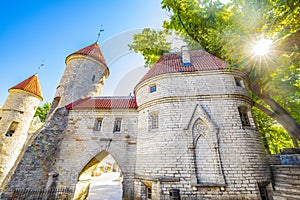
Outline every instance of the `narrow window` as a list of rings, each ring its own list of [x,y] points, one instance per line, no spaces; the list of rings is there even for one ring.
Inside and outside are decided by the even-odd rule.
[[[2,118],[3,117],[0,117],[0,121]]]
[[[158,114],[156,113],[152,113],[151,116],[151,128],[154,129],[158,128]]]
[[[94,130],[96,131],[100,131],[102,126],[102,123],[103,119],[101,118],[97,118],[96,121]]]
[[[15,132],[15,131],[17,128],[18,122],[12,122],[8,130],[5,135],[7,137],[12,137],[12,136]]]
[[[94,83],[95,79],[95,75],[92,76],[92,80]]]
[[[156,85],[151,85],[150,88],[150,93],[152,93],[156,91]]]
[[[235,77],[234,78],[235,82],[236,86],[237,86],[245,88],[244,85],[243,80],[241,78]]]
[[[121,118],[117,118],[115,119],[114,128],[114,132],[120,132],[121,128]]]
[[[241,107],[238,107],[240,118],[243,126],[250,126],[250,122],[248,117],[247,108],[248,107],[243,106],[239,106]]]
[[[151,199],[152,199],[152,188],[150,187],[146,187],[146,196],[148,200]]]

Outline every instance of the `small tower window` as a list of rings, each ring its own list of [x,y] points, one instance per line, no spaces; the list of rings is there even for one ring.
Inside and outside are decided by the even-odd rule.
[[[247,110],[247,107],[243,106],[239,106],[241,107],[238,107],[240,118],[243,126],[250,126],[250,123]]]
[[[94,83],[95,79],[95,75],[92,76],[92,80]]]
[[[12,136],[15,132],[15,131],[17,128],[18,122],[12,122],[10,126],[5,135],[7,137],[12,137]]]
[[[152,188],[150,187],[146,187],[146,194],[147,200],[153,199],[152,198]]]
[[[158,113],[152,113],[151,116],[151,128],[153,129],[157,129],[158,127]]]
[[[116,132],[120,132],[121,128],[121,123],[122,119],[120,118],[116,118],[115,121],[114,126],[114,130],[112,131]]]
[[[235,82],[236,86],[242,87],[245,88],[244,84],[242,79],[237,77],[234,77]]]
[[[156,85],[151,85],[150,88],[150,93],[152,93],[156,91]]]
[[[94,130],[96,131],[100,131],[102,126],[102,123],[103,119],[101,118],[97,118],[96,121]]]

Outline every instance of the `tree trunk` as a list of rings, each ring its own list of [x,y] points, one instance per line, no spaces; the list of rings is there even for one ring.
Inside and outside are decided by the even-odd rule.
[[[262,105],[255,102],[254,105],[256,107],[275,120],[282,125],[285,130],[286,130],[293,140],[300,140],[300,125],[296,122],[294,118],[291,117],[289,113],[276,102],[272,99],[269,97],[261,97],[262,100],[270,106],[270,107],[273,111],[270,110],[266,108]],[[293,141],[293,142],[295,146],[295,141]],[[295,148],[297,148],[296,145]]]

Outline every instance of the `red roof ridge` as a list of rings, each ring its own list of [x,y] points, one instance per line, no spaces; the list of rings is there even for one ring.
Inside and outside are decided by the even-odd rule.
[[[90,97],[83,97],[65,106],[66,109],[70,109],[79,104],[82,102],[84,102],[86,100],[92,98]]]
[[[41,88],[38,78],[37,74],[36,74],[32,76],[19,83],[8,90],[10,92],[20,92],[20,91],[32,94],[33,95],[40,99],[42,102],[43,98]]]
[[[137,109],[138,107],[135,96],[103,96],[101,97],[88,97],[77,100],[72,103],[71,103],[64,107],[69,110],[70,109],[120,109]]]
[[[98,97],[91,97],[91,99],[135,99],[135,96],[100,96]]]

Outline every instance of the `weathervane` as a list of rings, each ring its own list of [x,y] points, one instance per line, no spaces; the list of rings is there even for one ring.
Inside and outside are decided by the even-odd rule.
[[[98,42],[98,41],[101,35],[101,31],[102,32],[105,30],[103,29],[102,28],[102,24],[101,27],[99,31],[98,36],[96,42],[97,44]]]
[[[37,69],[37,73],[35,74],[38,74],[38,72],[43,66],[44,68],[44,61],[43,59],[40,65],[39,65]]]
[[[38,66],[38,70],[40,70],[44,65],[44,60],[42,60],[42,63]]]

